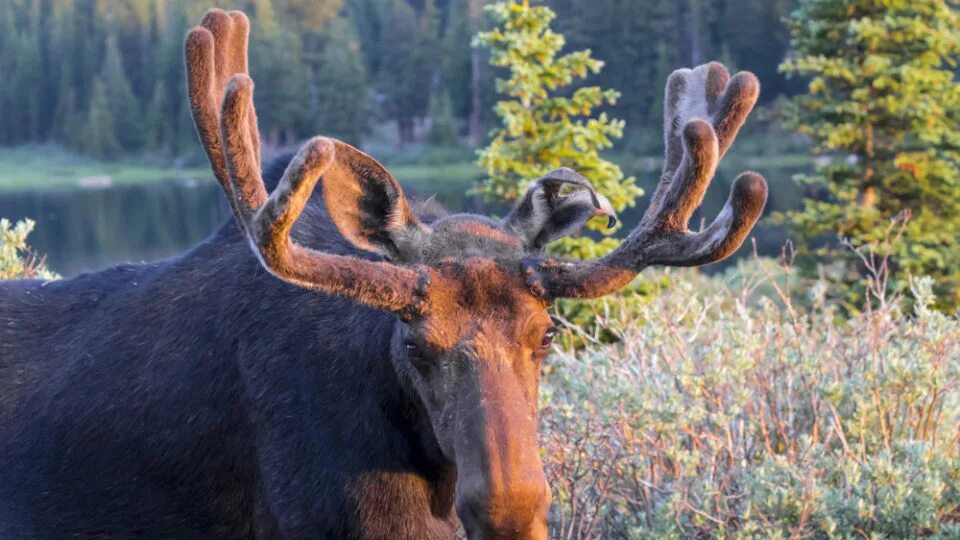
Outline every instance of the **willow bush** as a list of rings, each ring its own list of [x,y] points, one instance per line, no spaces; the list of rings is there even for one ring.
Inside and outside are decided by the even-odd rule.
[[[30,219],[20,221],[12,225],[8,219],[0,219],[0,280],[19,279],[23,278],[34,279],[54,279],[58,276],[46,268],[43,258],[35,254],[27,244],[27,237],[33,229],[35,223]]]
[[[671,281],[646,304],[598,313],[603,329],[619,337],[616,345],[596,341],[584,350],[558,350],[549,362],[542,390],[541,435],[545,463],[554,493],[551,534],[558,538],[960,538],[960,319],[933,310],[932,279],[912,280],[912,312],[905,312],[901,299],[884,297],[853,319],[843,320],[825,299],[829,288],[822,282],[812,289],[804,308],[795,305],[787,288],[791,275],[770,270],[770,262],[746,264],[723,280],[690,273]]]

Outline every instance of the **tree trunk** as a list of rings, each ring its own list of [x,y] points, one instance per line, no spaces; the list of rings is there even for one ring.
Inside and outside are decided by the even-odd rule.
[[[481,72],[482,54],[480,50],[474,47],[471,51],[471,105],[468,120],[468,141],[470,145],[475,147],[483,142],[482,109],[481,91],[482,87]],[[468,18],[470,31],[474,34],[479,31],[482,18],[482,0],[468,0]]]
[[[483,130],[481,112],[481,72],[480,68],[481,60],[481,51],[474,47],[471,51],[471,105],[468,122],[468,141],[471,146],[477,146],[482,142],[483,134]]]

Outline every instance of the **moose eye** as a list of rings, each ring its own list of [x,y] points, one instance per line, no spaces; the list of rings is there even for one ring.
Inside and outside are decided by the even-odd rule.
[[[412,360],[422,360],[423,358],[422,350],[420,348],[416,343],[408,339],[405,343],[405,348],[409,358]]]
[[[545,349],[551,347],[553,343],[554,338],[558,332],[557,327],[550,327],[546,332],[543,339],[541,343],[541,348]]]

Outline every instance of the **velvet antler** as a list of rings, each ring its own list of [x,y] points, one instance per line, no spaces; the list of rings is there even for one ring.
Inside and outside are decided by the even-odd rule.
[[[675,71],[668,80],[665,93],[664,129],[666,150],[663,172],[648,209],[639,224],[617,249],[606,256],[592,261],[568,263],[532,259],[525,262],[527,271],[538,288],[551,297],[571,297],[592,298],[612,293],[627,285],[638,272],[649,265],[696,266],[721,260],[737,250],[761,214],[766,201],[767,184],[760,175],[750,172],[743,173],[735,179],[727,202],[712,224],[700,232],[690,232],[687,225],[693,213],[700,204],[720,160],[730,146],[759,96],[759,84],[753,73],[741,72],[731,79],[726,69],[720,63],[711,63],[694,68]]]
[[[208,12],[201,25],[188,33],[185,45],[189,95],[196,129],[210,160],[213,171],[227,196],[236,219],[264,266],[281,279],[300,286],[354,298],[364,304],[411,317],[422,309],[430,277],[429,270],[403,267],[393,264],[319,252],[291,241],[290,231],[306,204],[317,182],[323,177],[326,206],[340,210],[331,213],[342,230],[356,218],[349,211],[368,190],[375,190],[373,198],[389,202],[392,222],[384,225],[386,229],[417,225],[396,181],[385,169],[360,151],[340,141],[318,137],[304,144],[288,166],[275,190],[268,196],[261,175],[259,135],[253,101],[253,82],[247,73],[247,44],[249,24],[245,14],[214,9]],[[357,243],[364,241],[364,231],[357,230],[352,239]]]

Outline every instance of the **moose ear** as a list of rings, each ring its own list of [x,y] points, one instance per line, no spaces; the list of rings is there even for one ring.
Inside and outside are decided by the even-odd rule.
[[[378,253],[392,259],[402,258],[401,248],[419,231],[426,231],[427,227],[419,223],[412,211],[396,179],[375,159],[347,144],[333,139],[334,157],[322,175],[322,191],[327,212],[343,236],[359,248]]]
[[[594,216],[608,216],[608,228],[612,228],[617,222],[617,217],[610,203],[604,196],[597,193],[587,179],[569,168],[561,168],[536,180],[508,216],[503,219],[501,226],[504,230],[519,237],[528,251],[540,251],[550,242],[575,232]],[[563,186],[575,186],[575,190],[567,194],[561,194]]]

